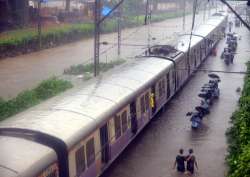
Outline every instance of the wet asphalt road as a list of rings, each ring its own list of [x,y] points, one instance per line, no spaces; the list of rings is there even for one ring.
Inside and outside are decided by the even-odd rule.
[[[235,91],[238,87],[242,88],[244,75],[240,74],[231,74],[219,73],[222,81],[219,85],[221,92],[220,99],[211,107],[211,112],[207,117],[203,119],[203,123],[202,128],[196,131],[191,130],[189,119],[184,115],[189,111],[199,104],[200,100],[197,95],[202,85],[208,81],[207,73],[201,72],[197,72],[194,76],[167,106],[166,111],[152,121],[136,139],[114,163],[102,177],[173,177],[186,176],[177,173],[172,169],[176,154],[178,153],[179,148],[184,148],[186,154],[189,148],[193,148],[198,161],[199,169],[194,176],[205,177],[221,177],[225,176],[227,169],[225,163],[225,157],[227,153],[227,149],[225,133],[229,125],[230,117],[237,106],[237,101],[241,95]],[[235,57],[235,61],[233,65],[227,66],[224,63],[219,57],[225,44],[224,40],[219,43],[218,48],[217,57],[209,57],[201,67],[204,69],[228,71],[246,71],[245,63],[249,57],[250,38],[250,34],[244,27],[235,29],[238,34],[243,35],[242,39],[239,43],[237,51],[239,52]]]

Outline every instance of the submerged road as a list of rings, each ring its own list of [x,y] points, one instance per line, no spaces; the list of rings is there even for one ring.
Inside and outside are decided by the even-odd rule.
[[[72,65],[74,65],[93,61],[93,39],[86,39],[66,45],[37,52],[12,58],[7,58],[0,61],[0,96],[6,99],[14,97],[23,90],[32,88],[34,87],[43,80],[53,76],[57,76],[62,75],[64,69],[68,68]],[[155,37],[157,39],[151,42],[157,43],[163,40],[172,44],[178,36],[180,34],[184,33],[182,29],[182,18],[178,18],[174,19],[170,19],[162,22],[152,24],[150,28],[143,26],[123,30],[122,33],[123,43],[130,44],[144,44],[145,46],[122,46],[122,53],[121,57],[124,58],[132,57],[141,53],[146,48],[148,37],[148,29],[150,32],[151,37]],[[103,46],[102,44],[101,49],[102,55],[99,61],[104,62],[117,59],[117,47],[113,47],[112,49],[108,50],[113,45]],[[113,44],[117,43],[117,33],[109,33],[101,36],[101,41],[106,41]],[[191,20],[191,15],[186,16],[186,31],[190,30]],[[203,13],[198,13],[197,18],[196,25],[201,25],[203,18]]]
[[[238,87],[242,88],[244,75],[240,74],[229,74],[219,73],[222,82],[219,85],[221,91],[221,95],[218,101],[214,103],[211,109],[211,113],[203,119],[203,125],[201,129],[197,131],[191,130],[189,118],[186,117],[185,114],[199,104],[200,100],[197,96],[202,85],[208,81],[207,73],[201,72],[197,72],[194,76],[167,106],[166,111],[152,121],[136,139],[114,163],[102,177],[173,177],[186,176],[177,173],[172,169],[176,155],[179,149],[183,148],[187,154],[189,148],[193,148],[198,161],[199,169],[194,176],[203,177],[221,177],[225,176],[227,169],[225,163],[225,157],[227,153],[227,149],[225,133],[229,126],[230,117],[236,108],[240,94],[235,91]],[[209,57],[200,68],[207,69],[230,71],[245,71],[246,67],[245,63],[249,58],[249,53],[250,42],[250,34],[244,27],[236,29],[237,34],[243,35],[242,39],[239,43],[235,60],[234,65],[226,66],[219,56],[225,44],[224,40],[219,43],[217,57]]]

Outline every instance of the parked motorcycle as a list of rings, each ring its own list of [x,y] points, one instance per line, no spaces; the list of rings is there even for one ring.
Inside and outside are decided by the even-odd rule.
[[[220,81],[220,77],[218,75],[214,74],[209,74],[210,79],[208,83],[203,85],[201,92],[198,96],[204,99],[204,102],[210,104],[208,105],[212,105],[212,104],[214,100],[219,98],[220,94],[220,90],[218,84]]]
[[[202,122],[202,118],[203,118],[201,113],[199,111],[196,111],[192,112],[188,112],[187,115],[188,116],[190,117],[191,125],[192,128],[195,129],[199,128]]]
[[[238,38],[236,34],[234,33],[228,33],[227,35],[227,39],[226,43],[228,44],[228,48],[229,48],[233,51],[231,52],[235,52],[237,48],[238,43],[237,42]]]
[[[224,48],[224,50],[221,55],[221,58],[224,59],[225,64],[228,65],[231,63],[233,63],[234,55],[234,53],[233,53],[231,48]]]
[[[189,112],[185,115],[191,117],[190,120],[192,123],[191,122],[191,127],[195,129],[199,128],[202,122],[203,117],[210,113],[210,108],[213,103],[214,100],[219,98],[220,94],[220,90],[219,89],[218,84],[220,81],[220,77],[217,75],[213,73],[209,74],[208,75],[208,76],[210,79],[208,83],[204,84],[199,95],[198,95],[201,99],[202,97],[201,101],[200,106],[195,107],[195,111],[191,112]]]
[[[219,98],[220,92],[219,88],[215,86],[213,85],[215,84],[207,84],[203,86],[199,95],[198,96],[203,99],[204,102],[208,103],[208,105],[212,105],[214,100]]]

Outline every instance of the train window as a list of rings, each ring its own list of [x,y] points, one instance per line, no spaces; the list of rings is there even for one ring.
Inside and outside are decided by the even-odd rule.
[[[165,92],[165,83],[163,78],[162,80],[162,89],[163,95]]]
[[[149,110],[149,95],[148,91],[145,95],[145,106],[146,110]]]
[[[143,95],[140,99],[141,108],[141,112],[142,114],[145,113],[145,102],[144,97]]]
[[[85,150],[83,145],[82,147],[81,147],[77,150],[75,154],[76,170],[76,175],[78,176],[82,175],[80,174],[85,171],[85,166],[86,168],[85,163]]]
[[[121,135],[121,123],[120,116],[116,115],[114,119],[115,125],[115,136],[117,140]]]
[[[174,70],[171,72],[172,78],[172,84],[174,87],[176,80],[176,72]]]
[[[122,130],[123,134],[127,129],[128,127],[127,116],[127,111],[124,111],[121,116],[122,122]]]
[[[165,94],[165,89],[164,80],[163,78],[159,83],[159,97],[163,96],[164,92]]]
[[[158,86],[159,92],[159,97],[161,97],[163,93],[162,92],[162,82],[160,81]]]
[[[57,172],[56,171],[52,171],[52,172],[45,176],[48,177],[57,177]]]
[[[91,138],[87,143],[86,145],[86,149],[87,163],[88,168],[95,160],[95,151],[94,142],[94,138]]]

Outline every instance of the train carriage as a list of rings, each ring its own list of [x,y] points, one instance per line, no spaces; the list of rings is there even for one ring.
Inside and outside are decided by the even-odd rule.
[[[4,136],[0,136],[0,145],[1,143],[0,150],[1,154],[0,163],[0,177],[27,177],[31,176],[42,177],[59,177],[57,158],[56,154],[52,149],[48,147],[28,140],[15,137]],[[17,136],[17,134],[14,135]]]
[[[93,83],[83,89],[56,102],[53,107],[46,110],[44,105],[38,106],[32,111],[27,111],[1,123],[0,128],[3,133],[5,128],[9,130],[4,134],[9,136],[18,129],[24,130],[28,129],[35,133],[49,135],[57,138],[63,141],[68,149],[64,154],[68,155],[68,169],[59,175],[74,177],[75,176],[98,176],[112,162],[143,127],[147,124],[154,113],[152,108],[149,104],[150,95],[153,93],[152,87],[157,84],[157,80],[163,76],[173,64],[170,61],[157,59],[145,58],[143,61],[139,59],[120,68],[114,71],[107,76],[93,81]],[[161,97],[155,89],[155,112],[157,112],[164,103],[158,104]],[[59,164],[62,169],[67,167]],[[154,67],[151,67],[153,63]]]
[[[191,44],[190,61],[187,53],[190,35],[186,35],[181,38],[176,49],[166,49],[167,46],[158,46],[165,48],[162,54],[142,56],[121,66],[101,76],[90,81],[86,87],[74,89],[43,103],[0,123],[0,144],[4,143],[5,147],[4,152],[10,156],[0,154],[1,163],[0,176],[10,177],[15,175],[15,171],[18,171],[20,177],[95,177],[100,175],[116,158],[157,113],[174,95],[185,83],[188,79],[192,71],[196,69],[207,56],[219,38],[214,37],[223,26],[224,28],[226,16],[220,16],[218,19],[212,20],[208,23],[214,23],[196,29]],[[6,149],[7,146],[13,147],[15,143],[20,146],[18,150],[13,152],[12,148]],[[27,164],[22,164],[23,159],[30,162]],[[21,163],[25,168],[18,168]],[[29,143],[33,148],[27,149]],[[35,158],[30,160],[29,155]],[[16,163],[11,162],[15,159]]]

